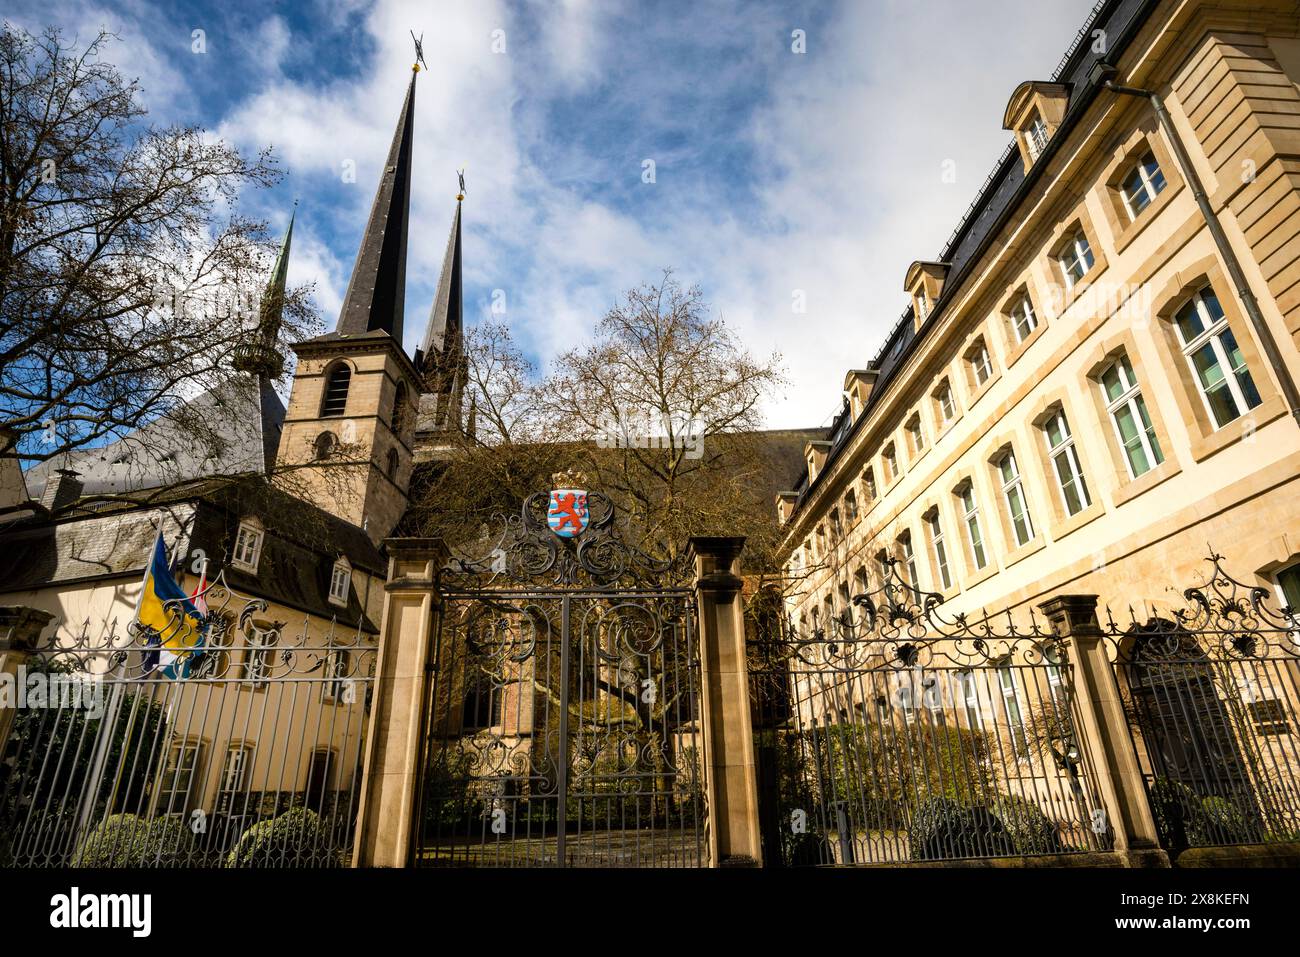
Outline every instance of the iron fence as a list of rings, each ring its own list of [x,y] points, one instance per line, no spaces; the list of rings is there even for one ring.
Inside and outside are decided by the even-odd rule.
[[[779,614],[757,625],[749,659],[766,859],[777,864],[879,864],[972,858],[1082,853],[1110,848],[1111,837],[1077,730],[1071,665],[1058,639],[1035,621],[1021,628],[1012,619],[946,620],[937,612],[942,597],[917,590],[889,560],[879,588],[857,596],[824,627],[802,629]]]
[[[122,633],[114,622],[98,632],[88,622],[78,631],[57,630],[29,655],[16,678],[21,696],[0,766],[0,864],[9,866],[264,867],[345,865],[350,859],[376,647],[359,629],[351,634],[307,619],[295,634],[285,622],[268,620],[266,601],[234,595],[220,578],[206,590],[205,646],[185,677],[165,677],[157,635],[133,624]]]
[[[1293,610],[1277,608],[1268,589],[1247,586],[1228,575],[1215,554],[1206,582],[1183,592],[1183,604],[1144,617],[1132,612],[1122,623],[1109,615],[1104,627],[1162,844],[1173,853],[1194,846],[1257,844],[1300,840],[1300,630]]]

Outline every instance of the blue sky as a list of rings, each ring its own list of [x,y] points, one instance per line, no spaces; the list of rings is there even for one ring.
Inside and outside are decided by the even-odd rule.
[[[767,409],[770,426],[821,425],[838,407],[842,374],[868,360],[904,307],[903,276],[911,260],[934,258],[1010,136],[999,121],[1015,84],[1048,76],[1088,13],[1090,0],[1014,0],[980,4],[951,0],[621,2],[617,0],[303,2],[248,5],[212,2],[11,0],[6,17],[32,30],[53,22],[86,39],[102,24],[122,36],[106,55],[140,83],[155,121],[198,124],[248,150],[272,146],[288,175],[276,189],[246,195],[244,210],[283,229],[295,197],[300,200],[290,280],[316,282],[318,305],[332,327],[409,75],[412,30],[423,35],[428,66],[417,87],[414,191],[405,320],[406,346],[413,351],[428,313],[454,204],[456,167],[467,166],[464,243],[468,323],[485,318],[496,290],[514,334],[539,365],[582,339],[622,290],[673,266],[680,280],[701,283],[706,298],[759,354],[781,351],[792,386]],[[794,30],[804,30],[806,53],[792,51]],[[940,178],[948,160],[956,164],[956,183]],[[643,182],[644,161],[654,161],[655,183]],[[194,52],[194,30],[203,30],[203,52]]]

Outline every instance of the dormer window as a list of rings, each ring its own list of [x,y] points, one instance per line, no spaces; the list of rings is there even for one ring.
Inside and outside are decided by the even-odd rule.
[[[916,261],[911,264],[905,276],[904,289],[912,298],[914,326],[918,328],[926,321],[941,296],[949,267],[947,263],[922,261]]]
[[[1078,227],[1058,250],[1057,259],[1067,289],[1072,289],[1092,269],[1095,260],[1088,240],[1082,229]]]
[[[264,536],[263,529],[260,522],[252,519],[240,523],[231,561],[238,568],[253,573],[257,572]]]
[[[1046,151],[1052,137],[1063,120],[1069,100],[1069,87],[1062,84],[1037,81],[1029,81],[1020,84],[1012,94],[1004,114],[1003,128],[1014,132],[1026,172],[1032,167]]]
[[[1153,153],[1148,150],[1132,167],[1120,184],[1120,195],[1130,220],[1136,220],[1137,216],[1162,192],[1166,185],[1166,180]]]
[[[350,563],[344,558],[340,558],[334,565],[332,571],[329,592],[329,599],[330,603],[343,607],[347,606],[351,582],[351,572]]]

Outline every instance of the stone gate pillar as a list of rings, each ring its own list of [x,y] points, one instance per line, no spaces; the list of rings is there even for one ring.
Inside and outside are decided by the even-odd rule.
[[[1132,867],[1169,867],[1168,855],[1159,847],[1157,830],[1121,698],[1114,667],[1107,653],[1104,637],[1096,615],[1097,595],[1061,595],[1039,605],[1050,621],[1054,634],[1064,642],[1070,664],[1080,727],[1080,747],[1087,753],[1114,836],[1115,848]]]
[[[689,544],[695,562],[701,662],[701,718],[708,807],[710,860],[714,866],[760,866],[761,849],[754,749],[748,688],[743,604],[740,595],[743,583],[737,572],[737,561],[745,541],[744,537],[694,537]]]
[[[427,663],[434,635],[436,593],[434,587],[436,573],[447,560],[448,552],[441,539],[390,539],[385,542],[390,557],[381,626],[357,824],[354,866],[377,867],[407,867],[413,838],[417,829],[417,794],[422,724],[428,689]]]
[[[11,676],[0,680],[15,680],[20,667],[26,663],[41,633],[54,617],[51,613],[24,606],[0,606],[0,675]],[[16,712],[14,707],[6,707],[0,702],[0,756],[3,755]]]

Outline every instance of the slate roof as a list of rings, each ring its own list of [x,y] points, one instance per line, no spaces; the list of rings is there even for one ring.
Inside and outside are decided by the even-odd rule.
[[[32,514],[0,526],[0,592],[41,588],[52,584],[142,575],[160,524],[169,547],[182,543],[184,555],[193,556],[198,548],[210,561],[210,574],[224,567],[227,581],[235,591],[272,601],[374,633],[377,625],[363,614],[358,595],[351,593],[346,610],[327,601],[332,565],[344,553],[352,565],[383,578],[388,563],[362,530],[317,507],[282,492],[258,476],[237,483],[198,481],[155,495],[141,494],[138,501],[100,502],[91,507],[75,509],[56,522]],[[256,576],[237,570],[228,561],[241,519],[257,515],[266,531]]]
[[[193,432],[174,415],[165,415],[118,440],[98,448],[80,450],[36,464],[23,474],[30,497],[39,499],[50,475],[57,468],[71,468],[79,472],[84,493],[119,493],[160,487],[216,474],[268,473],[274,463],[286,409],[269,380],[260,378],[255,387],[231,384],[214,388],[185,403],[184,416],[199,415],[214,428],[217,440],[214,448],[192,438]]]
[[[865,367],[878,373],[865,410],[854,423],[845,407],[822,436],[833,444],[818,477],[829,474],[831,466],[857,427],[870,419],[869,412],[884,399],[905,359],[933,328],[993,238],[1013,215],[1059,145],[1098,93],[1087,78],[1095,62],[1117,60],[1160,0],[1102,0],[1096,3],[1051,77],[1051,82],[1069,85],[1071,93],[1065,117],[1037,163],[1026,172],[1014,141],[1008,145],[935,261],[950,263],[943,294],[918,331],[911,306],[905,310],[887,336],[877,355]],[[795,512],[801,507],[809,488],[806,468],[801,466],[790,487],[798,493]],[[1110,40],[1103,54],[1094,49],[1093,32],[1102,29]]]

